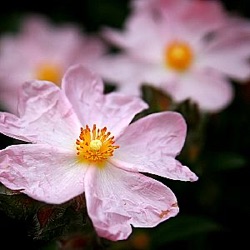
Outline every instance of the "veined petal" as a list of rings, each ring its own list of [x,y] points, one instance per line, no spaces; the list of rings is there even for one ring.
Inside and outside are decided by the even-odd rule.
[[[0,129],[1,133],[14,138],[29,142],[38,143],[46,143],[50,145],[64,147],[70,149],[74,146],[75,140],[78,137],[80,129],[80,124],[69,102],[57,86],[52,83],[44,81],[32,81],[24,84],[24,86],[20,101],[19,110],[19,117],[8,113],[0,112]]]
[[[97,114],[98,110],[100,110],[103,102],[104,96],[103,97],[104,86],[102,81],[100,77],[81,65],[74,65],[69,68],[65,74],[62,80],[62,88],[68,98],[72,104],[77,115],[82,125],[88,124],[92,120],[91,118],[93,114]]]
[[[166,220],[176,215],[179,211],[176,198],[172,191],[167,187],[161,183],[151,178],[145,176],[139,173],[128,172],[107,164],[104,169],[89,168],[85,180],[85,186],[87,207],[89,215],[98,234],[103,237],[113,240],[120,240],[125,239],[131,234],[131,225],[138,227],[153,227]]]
[[[112,135],[116,136],[120,134],[128,125],[131,122],[135,115],[143,110],[148,108],[148,105],[141,99],[139,97],[127,95],[116,93],[110,93],[105,96],[105,102],[103,103],[102,112],[101,110],[102,116],[101,127],[106,125],[112,132]]]
[[[197,176],[186,167],[181,165],[175,158],[180,152],[184,144],[186,133],[186,124],[184,119],[179,113],[171,112],[163,112],[149,115],[146,117],[140,119],[130,125],[116,141],[120,148],[115,151],[115,155],[110,161],[119,167],[131,171],[136,171],[149,173],[172,179],[188,181],[193,181],[197,180]]]
[[[122,149],[121,151],[125,151],[130,154],[137,147],[137,153],[141,152],[141,153],[145,154],[145,149],[148,149],[148,153],[152,153],[154,148],[157,152],[158,156],[162,155],[166,155],[174,157],[180,152],[184,144],[187,130],[187,126],[185,121],[182,115],[176,112],[166,111],[165,112],[155,113],[142,118],[130,124],[124,132],[117,141]],[[132,150],[131,147],[135,147]]]
[[[71,67],[71,69],[66,74],[63,81],[63,88],[70,101],[71,101],[83,125],[87,125],[91,127],[95,123],[99,128],[106,127],[115,136],[121,132],[131,121],[135,115],[144,109],[148,108],[148,105],[138,97],[119,94],[117,93],[112,93],[105,95],[103,93],[103,83],[99,77],[87,69],[79,65]]]
[[[26,144],[22,145],[19,145],[7,147],[6,149],[0,151],[0,181],[7,187],[14,190],[19,190],[23,193],[37,200],[49,203],[58,204],[65,202],[75,197],[84,192],[84,186],[83,182],[87,166],[78,163],[74,152],[70,151],[62,150],[58,148],[47,145],[35,144]]]

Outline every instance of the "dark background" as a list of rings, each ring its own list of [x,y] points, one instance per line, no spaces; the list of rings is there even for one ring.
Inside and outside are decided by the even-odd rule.
[[[175,193],[179,201],[180,214],[175,218],[154,229],[141,230],[150,239],[150,249],[170,249],[205,250],[227,248],[246,249],[249,244],[250,202],[249,196],[250,184],[250,84],[242,85],[232,82],[236,95],[232,104],[227,108],[218,114],[210,116],[201,136],[203,147],[198,160],[194,162],[187,162],[192,170],[200,176],[199,181],[195,183],[186,183],[163,180]],[[96,32],[103,26],[122,27],[124,21],[129,12],[129,1],[123,0],[104,0],[60,1],[51,1],[47,2],[41,1],[9,1],[0,7],[0,35],[6,31],[12,30],[17,27],[17,20],[23,15],[35,12],[46,15],[57,22],[71,21],[83,27],[85,31]],[[0,239],[1,249],[14,249],[17,245],[26,249],[38,249],[39,244],[33,242],[31,238],[27,236],[28,226],[24,221],[11,218],[11,216],[6,215],[5,211],[0,211]],[[250,18],[249,0],[223,0],[223,4],[227,10],[246,18]],[[11,139],[1,135],[0,140],[1,149],[12,143]],[[114,243],[111,249],[119,249],[119,243]],[[1,248],[5,243],[8,247]],[[190,122],[190,127],[195,126]],[[187,116],[188,122],[191,117]]]

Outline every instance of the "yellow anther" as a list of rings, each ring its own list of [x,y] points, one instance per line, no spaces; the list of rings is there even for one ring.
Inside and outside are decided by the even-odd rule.
[[[76,144],[77,154],[79,156],[80,160],[84,160],[89,162],[102,163],[113,155],[115,149],[119,148],[119,146],[113,145],[114,143],[114,136],[111,136],[111,132],[107,132],[107,128],[105,127],[101,129],[97,129],[95,123],[91,131],[87,124],[85,128],[81,128],[81,132],[79,137],[80,138],[76,140]]]

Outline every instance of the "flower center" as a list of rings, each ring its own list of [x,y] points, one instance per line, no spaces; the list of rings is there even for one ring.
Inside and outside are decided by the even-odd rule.
[[[90,143],[90,150],[96,151],[101,149],[100,148],[102,147],[102,142],[100,140],[96,139],[94,141],[93,139]]]
[[[189,68],[190,64],[191,64],[193,59],[193,55],[192,50],[188,44],[184,42],[175,41],[167,45],[165,52],[165,62],[167,66],[175,70],[180,71],[184,71]]]
[[[81,160],[85,160],[89,162],[100,163],[102,163],[113,155],[115,149],[119,148],[119,146],[113,145],[115,143],[114,138],[115,137],[110,135],[112,134],[106,130],[108,129],[105,127],[101,129],[97,129],[95,123],[91,131],[87,124],[85,128],[81,128],[81,132],[79,137],[80,138],[76,140],[76,144],[77,154]]]
[[[40,63],[42,64],[38,65],[36,72],[36,75],[37,79],[42,80],[50,81],[56,84],[59,84],[61,79],[61,69],[57,64],[49,63]]]

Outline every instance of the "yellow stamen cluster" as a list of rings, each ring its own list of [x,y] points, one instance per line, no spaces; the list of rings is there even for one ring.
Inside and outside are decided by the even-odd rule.
[[[174,41],[166,46],[165,53],[165,64],[169,67],[175,70],[179,71],[183,71],[187,70],[190,66],[193,60],[193,54],[192,50],[188,44],[184,42],[178,41]]]
[[[36,79],[50,81],[56,84],[59,84],[61,79],[62,74],[61,69],[57,64],[49,63],[42,63],[38,65],[36,71]]]
[[[101,129],[97,129],[95,124],[94,123],[92,130],[91,130],[87,124],[85,128],[81,128],[81,132],[79,137],[80,138],[76,140],[76,144],[77,154],[81,160],[85,160],[89,162],[100,163],[102,163],[113,155],[115,149],[119,148],[119,146],[113,145],[114,143],[114,136],[111,136],[111,133],[107,131],[107,128],[105,127]]]

